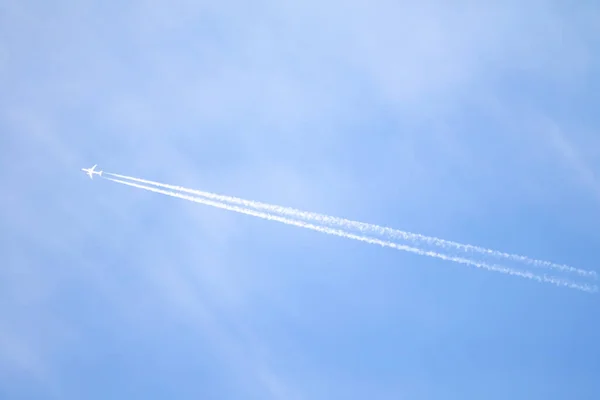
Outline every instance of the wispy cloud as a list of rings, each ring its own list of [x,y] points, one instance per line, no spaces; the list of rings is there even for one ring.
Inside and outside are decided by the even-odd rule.
[[[598,175],[600,164],[596,165],[596,168],[588,163],[583,155],[563,131],[560,127],[550,121],[546,121],[543,125],[543,134],[548,140],[550,146],[554,148],[562,162],[566,164],[567,168],[572,170],[578,181],[585,186],[600,200],[600,182]],[[596,141],[593,137],[590,146],[595,146]]]

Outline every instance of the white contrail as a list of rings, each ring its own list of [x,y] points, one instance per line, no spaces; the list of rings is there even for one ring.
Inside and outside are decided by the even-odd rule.
[[[563,286],[588,292],[596,292],[598,287],[585,284],[579,284],[555,277],[543,275],[542,276],[497,265],[492,265],[474,261],[459,257],[449,256],[432,251],[428,251],[379,239],[354,234],[338,229],[311,224],[304,221],[295,220],[262,212],[191,196],[179,193],[142,185],[117,179],[105,178],[111,181],[122,184],[194,202],[253,216],[286,224],[309,229],[324,233],[365,242],[371,244],[375,244],[421,255],[433,257],[462,264],[530,279],[540,282],[545,282],[554,284],[558,286]]]
[[[424,243],[440,247],[446,250],[459,250],[482,254],[491,257],[510,260],[537,267],[553,269],[576,274],[585,277],[597,278],[597,272],[575,268],[568,265],[552,263],[552,262],[534,259],[521,255],[508,253],[467,244],[463,244],[438,238],[403,231],[382,226],[345,219],[312,212],[308,212],[288,207],[284,207],[230,196],[221,195],[153,181],[111,173],[105,173],[115,177],[152,185],[159,187],[192,194],[216,200],[240,205],[251,208],[264,210],[270,213],[275,213],[328,225],[333,225],[353,230],[357,230],[364,234],[377,234],[389,239],[401,239],[411,241],[416,245]]]

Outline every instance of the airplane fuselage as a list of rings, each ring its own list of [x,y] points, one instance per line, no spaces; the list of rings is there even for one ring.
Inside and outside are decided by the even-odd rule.
[[[85,172],[91,178],[89,179],[93,179],[93,175],[97,175],[102,176],[103,171],[95,171],[95,169],[97,165],[92,166],[94,167],[88,168],[82,168],[81,170]]]

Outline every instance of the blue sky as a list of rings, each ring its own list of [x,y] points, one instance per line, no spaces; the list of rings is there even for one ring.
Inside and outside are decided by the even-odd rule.
[[[308,399],[467,399],[594,399],[600,397],[599,301],[600,297],[334,237],[149,193],[97,179],[91,181],[78,169],[97,163],[104,170],[374,223],[598,271],[600,202],[600,7],[594,2],[412,2],[368,1],[236,2],[169,1],[89,2],[4,0],[0,5],[0,173],[4,188],[0,197],[2,267],[0,271],[0,398],[91,399],[121,398]]]

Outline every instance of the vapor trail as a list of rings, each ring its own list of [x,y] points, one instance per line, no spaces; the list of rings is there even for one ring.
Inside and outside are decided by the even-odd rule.
[[[575,268],[571,266],[530,258],[526,256],[498,251],[468,244],[463,244],[434,237],[402,231],[397,229],[330,216],[271,204],[201,191],[128,176],[111,173],[104,173],[115,177],[152,185],[208,198],[274,213],[323,224],[336,226],[359,231],[363,234],[377,234],[389,239],[401,239],[411,241],[417,245],[425,243],[449,250],[460,250],[518,262],[535,267],[553,269],[576,274],[585,277],[597,278],[597,272]]]
[[[497,265],[492,265],[463,258],[445,255],[432,251],[428,251],[387,241],[360,235],[353,234],[345,231],[324,226],[320,226],[302,221],[287,218],[262,212],[196,197],[116,179],[106,178],[111,181],[161,194],[219,208],[253,216],[286,224],[346,238],[360,241],[371,244],[375,244],[417,254],[441,259],[488,270],[548,283],[588,292],[596,292],[598,287],[585,284],[578,284],[562,279],[550,276],[534,274]]]

